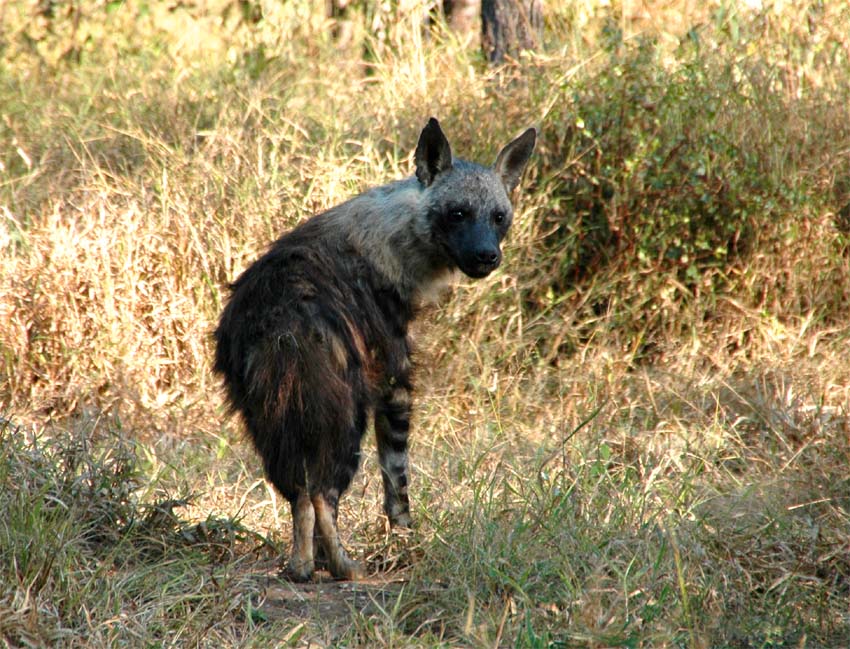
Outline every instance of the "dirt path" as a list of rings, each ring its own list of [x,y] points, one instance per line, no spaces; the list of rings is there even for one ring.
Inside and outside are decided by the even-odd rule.
[[[352,614],[371,615],[393,610],[408,580],[405,570],[398,570],[383,574],[377,574],[355,582],[334,580],[329,574],[319,570],[311,582],[301,583],[291,581],[282,576],[277,568],[272,566],[256,574],[256,581],[264,588],[255,608],[263,618],[273,621],[280,620],[319,620],[332,627],[351,624]]]
[[[336,581],[329,577],[321,580],[303,584],[286,581],[278,577],[272,577],[269,582],[259,608],[269,619],[295,618],[312,619],[317,616],[325,622],[331,622],[339,618],[349,619],[353,611],[363,613],[378,612],[392,608],[407,580],[378,578],[349,582]]]

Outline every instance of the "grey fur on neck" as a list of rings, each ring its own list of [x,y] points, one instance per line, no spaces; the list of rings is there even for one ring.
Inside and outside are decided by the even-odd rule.
[[[449,265],[432,244],[428,219],[427,191],[413,176],[368,191],[331,210],[328,215],[351,243],[399,292],[403,298],[416,304],[426,301],[433,285],[443,283],[450,272]]]

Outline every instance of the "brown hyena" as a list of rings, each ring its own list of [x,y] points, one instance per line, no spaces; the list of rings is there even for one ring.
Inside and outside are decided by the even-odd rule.
[[[415,153],[416,176],[375,188],[306,221],[281,237],[231,285],[232,292],[216,331],[215,370],[223,376],[230,404],[242,417],[270,480],[290,504],[293,517],[293,551],[287,568],[296,580],[310,579],[317,553],[323,553],[333,577],[350,580],[363,574],[359,565],[348,557],[339,540],[336,521],[339,498],[350,483],[359,465],[361,438],[373,417],[385,493],[384,508],[392,526],[410,526],[407,447],[411,407],[412,373],[408,327],[427,291],[458,269],[472,278],[483,278],[501,264],[500,243],[511,225],[513,210],[509,199],[535,146],[536,130],[529,129],[502,149],[491,167],[455,159],[437,120],[432,118],[422,131]]]

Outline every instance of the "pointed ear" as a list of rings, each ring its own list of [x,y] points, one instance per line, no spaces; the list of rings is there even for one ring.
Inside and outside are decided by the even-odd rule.
[[[525,167],[535,146],[537,134],[536,128],[529,128],[525,132],[505,146],[498,155],[493,168],[501,178],[509,195],[518,184]]]
[[[427,188],[439,173],[452,167],[452,156],[449,143],[440,127],[439,123],[435,118],[431,117],[428,123],[422,131],[417,146],[414,157],[416,168],[416,176],[422,185]]]

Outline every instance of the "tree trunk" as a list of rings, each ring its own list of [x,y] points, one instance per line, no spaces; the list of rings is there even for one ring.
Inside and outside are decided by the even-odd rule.
[[[542,34],[543,19],[542,12],[542,0],[481,0],[482,32],[482,45],[486,56],[491,63],[501,63],[506,56],[515,56],[522,50],[531,50],[539,46]]]
[[[350,0],[326,0],[326,15],[333,20],[332,27],[332,32],[338,47],[342,49],[351,44],[353,32],[353,25],[349,14]]]
[[[475,28],[481,11],[481,0],[443,0],[442,7],[448,24],[452,30],[461,35],[466,36],[472,32]]]

